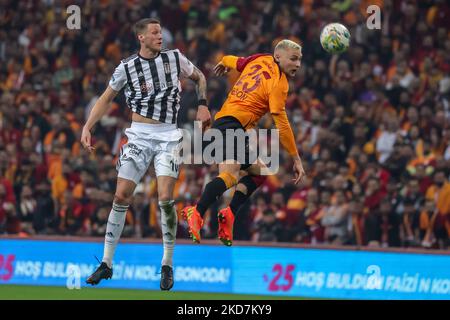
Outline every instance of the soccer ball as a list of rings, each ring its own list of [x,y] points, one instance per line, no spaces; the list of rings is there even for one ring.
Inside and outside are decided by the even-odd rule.
[[[341,53],[347,50],[349,46],[350,40],[350,34],[347,28],[343,25],[339,23],[332,23],[325,26],[322,30],[320,36],[320,40],[321,44],[325,51],[335,54],[336,53]]]

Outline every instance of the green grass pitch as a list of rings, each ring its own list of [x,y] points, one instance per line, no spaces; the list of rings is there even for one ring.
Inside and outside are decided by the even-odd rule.
[[[0,285],[0,300],[271,300],[304,299],[306,298],[255,295],[233,294],[197,292],[163,291],[132,290],[124,289],[117,289],[93,287],[83,287],[78,290],[76,289],[70,290],[64,287],[40,286],[2,285]]]

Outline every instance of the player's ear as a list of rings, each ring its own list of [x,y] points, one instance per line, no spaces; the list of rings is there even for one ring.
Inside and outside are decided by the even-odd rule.
[[[274,60],[277,62],[279,62],[280,57],[279,53],[275,53],[274,56]]]

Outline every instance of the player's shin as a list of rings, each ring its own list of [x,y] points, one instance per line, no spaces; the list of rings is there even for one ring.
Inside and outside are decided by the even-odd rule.
[[[200,214],[203,217],[208,207],[212,205],[215,201],[219,199],[222,194],[228,189],[236,184],[237,180],[231,173],[223,172],[218,176],[207,184],[201,198],[197,204],[197,210]]]
[[[173,254],[175,243],[177,228],[177,214],[174,207],[174,200],[169,201],[160,201],[159,203],[161,215],[161,224],[163,241],[163,245],[164,251],[162,261],[162,265],[173,266]]]
[[[242,205],[247,201],[257,188],[263,184],[266,179],[266,176],[260,176],[262,175],[255,176],[247,175],[239,180],[236,192],[234,194],[229,206],[234,215],[236,215]],[[241,188],[242,185],[245,188]]]
[[[126,217],[126,213],[128,209],[128,205],[124,205],[113,203],[111,212],[110,213],[108,219],[105,237],[104,252],[102,262],[104,262],[110,267],[112,266],[112,262],[115,252],[118,243],[124,226]]]

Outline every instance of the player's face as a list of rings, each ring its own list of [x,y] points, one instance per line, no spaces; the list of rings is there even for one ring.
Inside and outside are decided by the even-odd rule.
[[[301,64],[301,59],[302,55],[301,50],[298,49],[288,48],[284,50],[280,50],[279,55],[279,63],[280,67],[285,74],[291,77],[294,77],[298,69],[300,68]]]
[[[152,51],[161,51],[162,45],[162,35],[161,28],[160,24],[152,23],[147,25],[147,29],[146,32],[139,36],[142,38],[140,38],[141,44],[142,44],[148,49]]]

